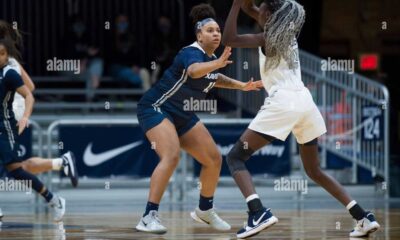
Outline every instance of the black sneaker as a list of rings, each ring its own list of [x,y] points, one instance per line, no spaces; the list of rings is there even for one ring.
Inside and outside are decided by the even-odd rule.
[[[248,213],[249,215],[247,223],[244,227],[237,232],[237,238],[241,238],[241,239],[250,237],[256,235],[261,231],[273,225],[278,222],[278,219],[271,213],[270,209],[265,209],[265,207],[262,211],[258,212],[255,214]]]

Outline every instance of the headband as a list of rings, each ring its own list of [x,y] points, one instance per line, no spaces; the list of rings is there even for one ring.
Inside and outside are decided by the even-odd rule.
[[[200,21],[197,22],[195,26],[195,31],[196,33],[201,30],[201,28],[207,24],[207,23],[212,22],[217,22],[212,18],[208,18],[204,19]]]

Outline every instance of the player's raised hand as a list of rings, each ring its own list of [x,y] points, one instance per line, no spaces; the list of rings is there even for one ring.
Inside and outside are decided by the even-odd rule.
[[[241,89],[244,91],[259,91],[262,87],[263,89],[263,84],[261,80],[255,81],[254,80],[252,77],[249,82],[245,83],[244,87]]]
[[[21,135],[21,134],[24,130],[24,129],[29,127],[29,122],[28,118],[24,117],[22,117],[17,124],[18,128],[18,134]]]
[[[229,64],[233,63],[233,61],[229,60],[229,58],[231,54],[231,47],[225,47],[224,51],[220,57],[221,58],[217,59],[218,64],[219,68],[222,68]]]

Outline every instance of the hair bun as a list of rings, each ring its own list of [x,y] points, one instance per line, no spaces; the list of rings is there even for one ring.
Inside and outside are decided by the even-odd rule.
[[[202,3],[202,4],[197,5],[192,8],[189,16],[191,17],[193,24],[195,24],[199,21],[203,20],[207,18],[216,18],[216,14],[214,9],[211,5]]]

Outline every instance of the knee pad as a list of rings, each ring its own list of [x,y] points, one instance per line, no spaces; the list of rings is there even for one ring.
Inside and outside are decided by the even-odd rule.
[[[227,164],[231,173],[232,177],[236,171],[245,170],[247,170],[245,163],[251,156],[251,155],[255,152],[251,149],[241,141],[240,140],[235,143],[235,144],[228,154],[226,158]]]

